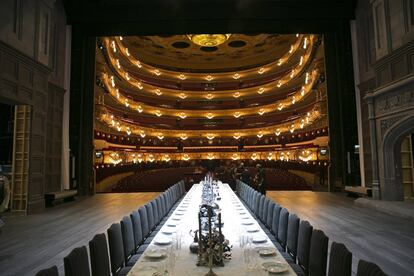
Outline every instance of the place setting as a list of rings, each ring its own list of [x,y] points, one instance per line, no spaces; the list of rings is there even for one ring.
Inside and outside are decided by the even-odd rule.
[[[158,239],[154,240],[154,244],[156,245],[163,246],[170,245],[172,243],[172,239],[170,238],[162,237],[158,237],[156,238]]]
[[[283,273],[289,270],[289,264],[285,262],[281,261],[268,261],[270,262],[265,262],[261,264],[261,267],[270,274],[278,274]]]
[[[266,257],[272,257],[277,256],[277,252],[276,248],[272,247],[257,247],[256,249],[259,255],[260,256],[265,258]]]
[[[246,230],[246,232],[251,233],[255,233],[260,231],[260,230],[259,228],[255,226],[250,226],[252,227],[248,227]]]
[[[175,226],[173,227],[165,227],[160,231],[164,234],[167,235],[171,235],[175,233],[176,233],[176,228]]]
[[[159,260],[164,258],[167,257],[167,253],[168,253],[166,249],[158,248],[150,248],[146,250],[145,249],[144,258],[151,261],[159,261]]]
[[[264,235],[255,235],[254,237],[253,235],[252,242],[255,243],[264,243],[268,241],[268,237]]]

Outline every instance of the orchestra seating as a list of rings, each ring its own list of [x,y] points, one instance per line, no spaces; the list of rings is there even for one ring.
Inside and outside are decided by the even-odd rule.
[[[161,191],[168,187],[170,181],[178,181],[196,170],[196,167],[178,167],[174,168],[153,169],[142,171],[138,171],[133,175],[128,176],[120,180],[117,184],[112,187],[111,192],[138,192]],[[311,188],[302,177],[283,169],[273,168],[265,168],[266,190],[311,190]],[[222,167],[216,168],[216,174],[219,179],[225,183],[230,183],[232,180],[230,172]],[[248,167],[252,180],[256,172],[256,168],[252,167]],[[197,181],[197,178],[192,180]]]

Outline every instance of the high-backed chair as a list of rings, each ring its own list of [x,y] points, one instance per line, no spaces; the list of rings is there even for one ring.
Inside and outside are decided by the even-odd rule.
[[[89,261],[88,257],[87,248],[84,246],[80,247],[78,247],[74,249],[70,252],[70,254],[65,257],[64,258],[64,266],[65,276],[90,276]]]
[[[311,240],[313,228],[311,224],[307,221],[302,220],[300,223],[299,228],[298,241],[297,258],[297,262],[303,271],[307,274],[309,266],[309,257]]]
[[[268,208],[266,221],[266,225],[271,231],[272,226],[273,212],[275,205],[276,204],[272,201],[270,201],[269,205],[268,203]]]
[[[58,270],[55,264],[54,266],[53,266],[49,268],[43,269],[39,271],[34,275],[36,276],[59,276]]]
[[[144,237],[142,232],[142,228],[141,219],[139,214],[138,211],[133,211],[130,216],[133,228],[134,238],[134,242],[135,250],[138,254],[142,254],[146,248],[147,248],[148,244],[143,245],[144,239]]]
[[[109,248],[111,264],[111,270],[114,275],[126,275],[131,267],[125,269],[125,259],[123,245],[122,232],[120,223],[113,223],[107,231],[108,237]]]
[[[172,203],[171,192],[170,188],[165,191],[166,196],[167,208],[167,212],[170,212],[172,207]]]
[[[139,217],[140,215],[142,233],[144,241],[145,240],[146,240],[149,235],[150,231],[148,220],[148,217],[147,212],[145,206],[142,206],[138,209]]]
[[[154,216],[153,209],[151,203],[148,203],[143,206],[146,208],[148,223],[150,231],[151,233],[155,226]]]
[[[255,192],[255,198],[254,207],[253,211],[256,216],[257,216],[258,212],[259,212],[260,202],[261,194],[257,192]]]
[[[326,276],[327,259],[328,245],[329,240],[322,230],[318,230],[314,229],[312,233],[310,250],[309,261],[309,268],[308,272],[310,276]]]
[[[332,242],[330,253],[329,261],[328,276],[349,276],[351,275],[352,265],[352,253],[348,250],[344,244],[340,243]]]
[[[150,203],[152,207],[153,212],[154,222],[155,226],[157,226],[159,222],[159,220],[158,209],[157,204],[155,199],[150,202]]]
[[[280,212],[279,223],[277,238],[283,250],[285,250],[287,241],[287,235],[288,225],[289,213],[287,209],[286,208],[282,208]]]
[[[289,214],[288,224],[287,241],[286,247],[288,252],[292,258],[294,262],[296,262],[297,250],[298,237],[299,225],[300,220],[296,214]]]
[[[271,228],[272,232],[276,239],[277,240],[278,231],[280,216],[280,212],[282,208],[277,204],[275,204],[273,211],[272,226]]]
[[[379,266],[374,263],[366,261],[361,259],[362,260],[359,260],[357,271],[357,276],[387,276]]]
[[[110,263],[109,259],[108,250],[107,240],[105,234],[101,233],[94,236],[92,240],[89,243],[90,260],[92,273],[92,276],[111,276]]]
[[[263,210],[261,216],[261,221],[262,221],[264,225],[266,225],[267,217],[268,208],[270,201],[269,199],[265,197],[264,205],[263,206]]]
[[[257,218],[260,219],[261,217],[261,213],[262,215],[264,204],[265,198],[262,194],[259,199],[259,206],[258,210],[256,214]]]
[[[164,216],[164,214],[161,199],[161,195],[159,196],[155,199],[157,207],[159,219],[159,222],[161,222],[161,221]]]
[[[136,254],[134,238],[134,235],[132,223],[130,216],[124,216],[121,221],[121,228],[123,244],[125,263],[128,266],[133,266],[137,261],[139,259],[140,255]]]
[[[163,220],[166,220],[166,216],[168,212],[167,209],[166,194],[164,193],[163,192],[161,196],[160,199],[161,197],[161,202],[163,214]]]

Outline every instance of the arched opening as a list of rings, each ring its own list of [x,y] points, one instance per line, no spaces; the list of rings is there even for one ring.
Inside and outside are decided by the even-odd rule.
[[[413,157],[412,152],[411,135],[414,131],[414,117],[409,116],[396,123],[394,127],[387,131],[384,137],[383,149],[384,159],[384,180],[381,184],[381,195],[383,200],[396,200],[403,201],[405,197],[412,197],[413,193],[412,162]],[[411,172],[411,177],[408,178],[407,174]],[[407,185],[403,184],[407,181]],[[408,169],[410,165],[411,170]]]

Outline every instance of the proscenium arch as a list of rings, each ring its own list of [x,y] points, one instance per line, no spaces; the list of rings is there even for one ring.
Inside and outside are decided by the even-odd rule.
[[[391,200],[404,201],[404,193],[402,179],[401,152],[401,145],[404,138],[414,131],[414,116],[408,115],[396,123],[395,122],[394,126],[385,133],[383,141],[384,176],[384,178],[380,186],[381,199],[393,201]]]
[[[238,1],[221,1],[214,5],[204,3],[205,8],[201,8],[198,1],[195,6],[193,1],[173,1],[187,4],[179,8],[179,14],[172,12],[167,2],[161,4],[156,1],[141,2],[143,6],[133,11],[140,11],[138,17],[134,17],[136,12],[128,13],[131,9],[120,6],[115,9],[110,9],[104,5],[98,9],[78,8],[82,6],[92,4],[87,1],[67,1],[67,9],[70,14],[68,19],[72,26],[72,38],[70,108],[70,148],[74,158],[74,172],[71,182],[71,187],[77,187],[79,195],[94,194],[94,181],[92,175],[93,153],[94,101],[93,93],[95,82],[95,60],[96,40],[97,36],[132,35],[159,35],[201,33],[305,33],[323,34],[324,38],[326,81],[328,89],[328,105],[330,137],[329,148],[331,162],[329,168],[329,190],[334,191],[338,182],[345,186],[352,184],[356,171],[348,172],[346,168],[347,160],[347,152],[352,152],[358,142],[352,58],[351,39],[349,21],[353,16],[353,1],[322,1],[323,12],[315,4],[304,6],[301,1],[287,1],[293,5],[290,12],[281,12],[287,2],[273,1],[247,1],[250,6],[224,13],[227,8],[234,9],[229,3],[238,3]],[[327,6],[340,2],[340,8],[327,10]],[[206,12],[214,6],[215,13]],[[155,2],[159,4],[155,10],[153,6]],[[356,162],[353,157],[351,164]],[[155,14],[149,12],[156,10]],[[225,5],[225,9],[219,7]]]

